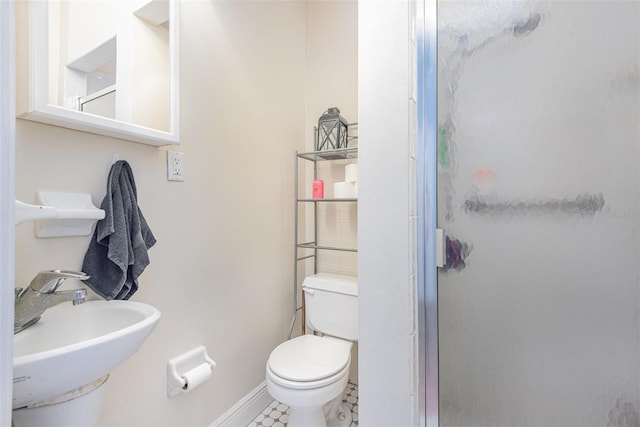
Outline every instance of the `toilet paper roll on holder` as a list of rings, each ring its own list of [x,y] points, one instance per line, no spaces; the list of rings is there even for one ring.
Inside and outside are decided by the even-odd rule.
[[[185,393],[191,389],[186,377],[189,377],[188,373],[193,372],[202,365],[207,364],[211,372],[216,367],[216,363],[209,357],[205,346],[200,346],[181,355],[171,359],[167,363],[167,396],[172,397],[182,393]],[[196,386],[200,384],[199,382]]]

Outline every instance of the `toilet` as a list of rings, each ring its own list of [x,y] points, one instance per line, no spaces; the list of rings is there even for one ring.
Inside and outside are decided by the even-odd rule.
[[[357,338],[358,326],[357,277],[329,274],[316,274],[305,278],[302,286],[305,293],[306,319],[309,326],[323,336],[308,334],[297,337],[281,344],[272,351],[266,366],[266,379],[267,389],[273,398],[291,407],[287,427],[337,427],[350,426],[352,419],[351,411],[342,404],[342,395],[348,381],[352,347]]]

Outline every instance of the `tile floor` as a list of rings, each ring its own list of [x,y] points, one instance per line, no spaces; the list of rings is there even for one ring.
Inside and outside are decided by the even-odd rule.
[[[262,411],[247,427],[259,427],[263,426],[268,427],[283,427],[287,425],[289,409],[287,405],[278,402],[275,399],[269,406]],[[350,427],[358,427],[358,394],[357,385],[350,383],[348,383],[343,395],[343,403],[352,411],[353,421]]]

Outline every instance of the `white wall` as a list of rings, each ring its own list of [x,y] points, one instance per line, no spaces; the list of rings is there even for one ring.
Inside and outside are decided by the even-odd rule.
[[[207,425],[264,380],[265,362],[271,350],[286,338],[291,314],[292,250],[293,225],[291,191],[293,184],[293,150],[305,148],[305,80],[306,4],[302,2],[220,2],[196,1],[182,3],[181,62],[181,146],[173,148],[185,152],[185,183],[166,182],[166,150],[21,120],[17,120],[16,172],[16,197],[32,203],[37,189],[90,192],[98,204],[104,195],[106,175],[115,152],[132,164],[138,186],[139,204],[159,242],[150,250],[151,263],[140,279],[140,290],[132,299],[152,304],[163,313],[159,325],[137,355],[113,372],[100,425]],[[90,238],[34,239],[32,225],[27,223],[16,228],[16,284],[27,284],[38,271],[51,268],[79,269]],[[166,397],[165,361],[203,343],[218,365],[212,379],[191,393],[171,399]]]
[[[359,134],[360,142],[359,237],[359,295],[360,347],[359,368],[360,424],[364,426],[417,426],[416,395],[417,386],[415,275],[416,271],[415,152],[415,135],[409,135],[409,118],[415,108],[415,74],[410,72],[415,63],[415,43],[410,37],[416,2],[400,1],[368,1],[359,3]]]

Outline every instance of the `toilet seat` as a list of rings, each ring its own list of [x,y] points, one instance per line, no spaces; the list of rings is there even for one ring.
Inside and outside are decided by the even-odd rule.
[[[278,386],[293,390],[306,390],[319,389],[330,385],[348,377],[349,371],[349,366],[345,366],[341,371],[329,377],[314,381],[300,381],[288,380],[280,377],[268,368],[266,375],[271,382],[278,385]]]
[[[267,363],[267,370],[272,380],[284,386],[304,389],[320,387],[338,380],[349,370],[351,342],[329,337],[322,337],[308,334],[293,339],[280,344],[271,354]]]

